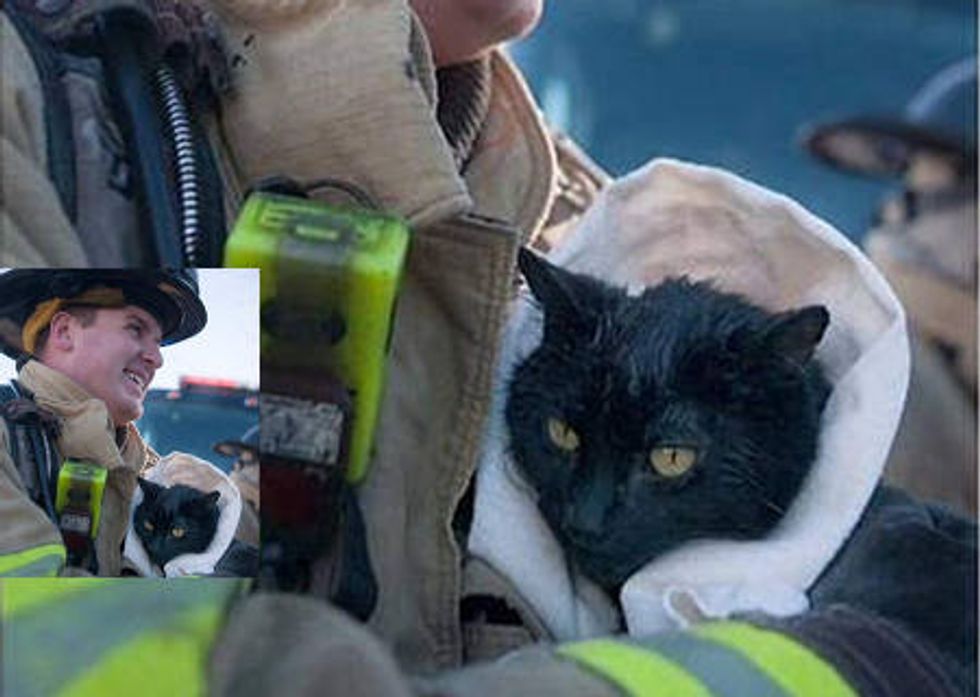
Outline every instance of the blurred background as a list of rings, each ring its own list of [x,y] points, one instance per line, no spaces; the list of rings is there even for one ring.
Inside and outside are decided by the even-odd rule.
[[[667,156],[720,166],[794,198],[857,241],[866,233],[881,196],[893,186],[890,182],[840,173],[817,162],[798,145],[801,135],[811,124],[857,114],[900,114],[917,88],[943,67],[976,52],[976,3],[971,0],[597,0],[552,0],[545,3],[545,17],[530,38],[511,46],[511,53],[523,68],[550,122],[569,133],[600,164],[614,175],[623,174],[654,157]]]
[[[202,269],[198,271],[203,302],[208,310],[208,323],[199,335],[163,350],[165,364],[157,374],[144,402],[144,415],[136,424],[145,440],[160,454],[178,451],[194,454],[213,463],[228,473],[235,462],[234,455],[216,452],[213,445],[222,441],[238,441],[249,428],[258,424],[259,350],[259,272],[255,269]]]
[[[165,454],[174,451],[188,452],[213,462],[227,472],[235,461],[233,457],[215,452],[212,445],[220,441],[237,441],[248,428],[258,423],[259,347],[259,272],[255,269],[200,269],[198,273],[201,297],[208,311],[208,323],[198,335],[162,350],[164,365],[157,373],[144,401],[144,415],[136,424],[144,438],[158,453]],[[15,362],[0,353],[0,382],[16,377]]]

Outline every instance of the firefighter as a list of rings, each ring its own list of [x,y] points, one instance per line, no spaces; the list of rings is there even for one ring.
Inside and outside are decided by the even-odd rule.
[[[137,477],[153,470],[181,473],[177,477],[190,484],[213,480],[217,469],[188,455],[176,455],[163,461],[142,439],[134,424],[143,413],[143,401],[163,358],[161,348],[197,334],[207,322],[194,271],[78,270],[12,270],[0,275],[0,342],[5,353],[18,361],[18,377],[7,387],[0,436],[2,531],[0,535],[0,572],[11,577],[90,573],[106,576],[120,575],[124,566],[123,549]],[[234,515],[231,483],[222,510]]]
[[[864,115],[816,125],[805,138],[804,145],[818,159],[840,170],[899,184],[881,203],[864,242],[865,249],[895,289],[908,314],[912,331],[913,369],[907,408],[886,473],[886,479],[920,496],[941,501],[975,517],[977,509],[977,323],[977,191],[976,187],[977,71],[975,54],[942,67],[917,90],[901,114]]]

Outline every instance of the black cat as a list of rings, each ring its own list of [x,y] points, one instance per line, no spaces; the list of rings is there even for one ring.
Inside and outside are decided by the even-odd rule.
[[[775,314],[750,304],[746,299],[684,278],[670,279],[635,296],[591,278],[561,269],[522,249],[518,263],[544,313],[543,343],[514,370],[505,411],[514,461],[537,493],[539,509],[576,567],[608,591],[614,591],[648,560],[695,538],[759,538],[774,526],[795,497],[816,456],[820,417],[831,387],[812,355],[830,320],[822,305]]]
[[[137,479],[143,492],[143,500],[134,511],[133,520],[134,530],[139,537],[151,561],[161,568],[174,557],[183,554],[203,552],[209,545],[215,534],[220,513],[217,504],[220,494],[216,491],[206,493],[194,488],[180,484],[164,487],[143,479]]]

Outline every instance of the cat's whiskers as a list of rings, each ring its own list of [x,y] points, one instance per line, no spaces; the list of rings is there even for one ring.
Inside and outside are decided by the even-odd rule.
[[[785,514],[786,510],[770,499],[765,495],[766,487],[753,472],[747,470],[743,467],[738,467],[734,463],[726,461],[721,471],[726,474],[733,475],[736,482],[748,485],[754,492],[757,496],[757,500],[768,508],[781,516]]]

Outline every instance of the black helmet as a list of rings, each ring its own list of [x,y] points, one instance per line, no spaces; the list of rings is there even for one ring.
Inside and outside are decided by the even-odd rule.
[[[870,176],[899,176],[905,173],[915,154],[927,152],[946,158],[964,175],[971,176],[976,164],[977,90],[977,73],[976,56],[971,56],[944,68],[931,77],[916,93],[899,116],[859,116],[817,125],[803,135],[802,144],[811,154],[837,168]]]
[[[62,270],[54,269],[16,269],[0,274],[0,349],[9,356],[18,358],[25,354],[21,335],[23,326],[41,302],[55,298],[69,300],[92,288],[101,287],[121,290],[125,303],[140,307],[153,315],[161,325],[163,345],[173,344],[196,334],[205,326],[207,319],[206,309],[200,299],[196,271],[192,269],[167,270],[159,269]]]

